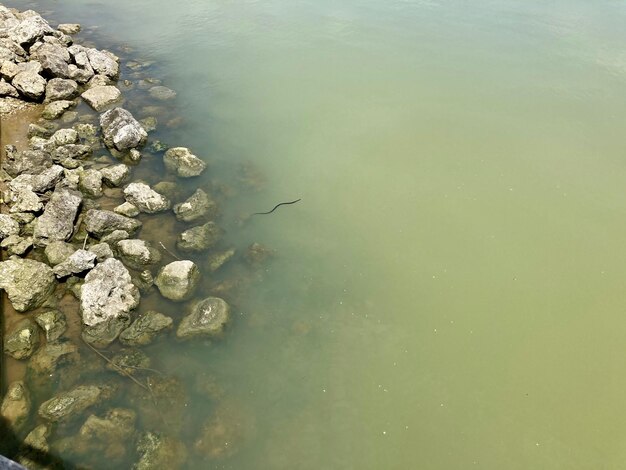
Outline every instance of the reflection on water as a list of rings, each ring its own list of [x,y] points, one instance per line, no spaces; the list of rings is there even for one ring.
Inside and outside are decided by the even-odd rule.
[[[222,341],[156,345],[144,349],[157,369],[181,383],[188,399],[173,409],[192,455],[199,423],[208,420],[220,431],[203,442],[236,440],[238,448],[213,447],[211,463],[192,459],[193,468],[434,468],[438,469],[621,468],[626,451],[623,355],[625,334],[624,191],[624,55],[626,7],[616,2],[412,1],[230,1],[173,3],[164,1],[28,2],[64,21],[98,24],[102,40],[132,44],[136,53],[156,62],[148,70],[177,91],[181,127],[158,131],[205,156],[211,168],[203,184],[222,196],[222,224],[240,256],[219,278],[208,276],[203,289],[232,293],[235,317]],[[253,240],[277,250],[273,259],[251,270],[242,255]],[[146,296],[142,301],[180,318],[177,307]],[[258,218],[245,217],[299,197],[303,201]],[[160,237],[181,227],[147,227],[141,235]],[[148,164],[146,178],[158,179]]]

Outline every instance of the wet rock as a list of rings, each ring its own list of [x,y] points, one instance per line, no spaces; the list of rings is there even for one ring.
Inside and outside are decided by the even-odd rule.
[[[63,146],[72,144],[76,144],[78,141],[78,133],[74,129],[68,128],[70,129],[59,129],[51,136],[51,140],[53,141],[56,146]]]
[[[20,231],[20,227],[18,222],[14,220],[11,216],[4,214],[0,214],[0,239],[3,239],[12,235],[18,235]]]
[[[54,78],[47,82],[45,96],[46,94],[46,101],[71,100],[75,98],[78,94],[78,85],[74,80],[59,78]]]
[[[124,202],[124,203],[114,208],[114,212],[127,217],[135,217],[141,213],[138,208],[132,204],[128,202]]]
[[[84,326],[81,335],[82,339],[89,344],[99,348],[105,348],[115,341],[121,332],[129,326],[131,320],[129,316],[121,315],[116,318],[111,318],[95,325],[91,326]]]
[[[164,86],[155,86],[149,89],[149,93],[152,98],[163,101],[170,100],[176,97],[176,92],[173,90]]]
[[[49,263],[53,266],[57,265],[63,262],[69,258],[77,249],[72,245],[63,241],[53,241],[47,245],[44,252],[47,259]]]
[[[26,150],[18,153],[13,146],[7,146],[5,154],[6,158],[2,162],[2,167],[7,173],[13,177],[23,174],[38,174],[52,166],[52,160],[50,154],[42,150]]]
[[[150,151],[153,153],[160,153],[165,151],[168,150],[169,146],[165,143],[159,140],[155,140],[153,141],[152,141],[149,147]]]
[[[102,183],[103,177],[100,171],[93,169],[89,169],[81,172],[80,171],[79,188],[84,195],[96,198],[102,196],[103,192]]]
[[[117,243],[118,252],[123,261],[132,268],[140,270],[145,268],[145,266],[151,265],[157,263],[161,260],[161,253],[149,243],[143,240],[135,239],[127,239]]]
[[[81,28],[80,24],[59,24],[57,28],[57,30],[65,34],[70,35],[74,35],[80,32]]]
[[[150,358],[144,353],[136,349],[123,349],[112,357],[106,368],[122,375],[135,374],[143,369],[149,368],[151,364]]]
[[[212,337],[216,337],[220,336],[229,320],[230,314],[230,309],[228,304],[222,299],[215,297],[209,297],[193,305],[191,314],[182,319],[176,334],[179,339],[186,339],[199,336]]]
[[[130,346],[142,346],[151,343],[159,333],[172,328],[173,322],[172,318],[151,310],[146,312],[135,320],[130,326],[120,334],[119,339],[123,344]]]
[[[75,364],[78,359],[78,349],[76,345],[68,341],[52,341],[39,348],[36,353],[32,356],[28,364],[29,380],[39,383],[49,383],[51,375],[62,365]]]
[[[231,259],[234,256],[236,252],[234,248],[231,248],[226,250],[210,254],[207,259],[207,266],[210,272],[215,272]]]
[[[206,168],[206,163],[191,153],[189,149],[182,147],[175,148],[172,148],[166,151],[163,158],[167,170],[175,173],[180,177],[186,178],[200,175]]]
[[[130,149],[129,154],[129,159],[134,162],[137,163],[141,160],[142,156],[141,152],[140,152],[136,149],[132,148],[134,149]]]
[[[17,461],[22,466],[31,470],[43,470],[48,468],[48,462],[49,458],[41,458],[48,455],[49,447],[47,440],[51,432],[50,427],[42,424],[38,426],[29,433],[24,440],[23,445],[21,446]]]
[[[123,164],[118,164],[107,167],[100,170],[104,182],[110,186],[117,187],[124,183],[128,179],[130,175],[130,170],[128,166]]]
[[[28,137],[30,138],[35,136],[48,139],[57,128],[53,123],[44,123],[46,124],[38,123],[30,123],[28,130]]]
[[[225,459],[235,455],[248,435],[253,431],[254,425],[254,420],[251,416],[244,413],[241,406],[227,401],[220,404],[216,410],[214,416],[207,421],[194,445],[194,450],[212,460]]]
[[[74,226],[82,200],[81,194],[76,191],[70,190],[64,188],[60,188],[55,190],[46,206],[43,214],[37,221],[34,233],[34,240],[37,245],[43,246],[53,241],[66,241],[70,239],[74,231]]]
[[[20,434],[27,422],[31,411],[31,403],[30,394],[25,385],[22,381],[15,381],[10,384],[1,404],[0,413],[3,419],[6,420],[8,426],[15,434]]]
[[[1,247],[7,249],[9,256],[16,255],[20,256],[24,255],[27,251],[31,249],[33,245],[33,241],[31,237],[22,237],[15,235],[11,235],[2,241],[0,244]]]
[[[174,301],[183,301],[189,299],[197,286],[200,276],[200,271],[192,261],[185,260],[183,261],[177,261],[170,263],[162,268],[158,274],[155,283],[162,295],[167,298]]]
[[[53,156],[53,160],[61,162],[63,166],[67,167],[66,161],[71,160],[82,160],[91,156],[92,154],[92,150],[90,146],[81,144],[69,144],[58,147],[54,150],[52,156]]]
[[[5,353],[18,360],[25,359],[31,356],[39,344],[39,333],[36,324],[29,319],[23,319],[12,328],[5,338],[4,343],[4,349]]]
[[[0,287],[6,291],[14,309],[21,313],[41,306],[44,302],[52,293],[57,285],[51,268],[45,264],[40,262],[28,259],[10,259],[0,263]]]
[[[177,248],[182,251],[191,252],[199,252],[207,250],[218,242],[223,235],[223,231],[213,222],[209,222],[201,226],[193,227],[181,233],[177,240]]]
[[[57,278],[64,278],[73,275],[81,274],[94,268],[96,260],[96,254],[86,250],[80,249],[76,251],[64,261],[53,268],[53,271]]]
[[[64,113],[61,119],[62,123],[66,124],[70,124],[74,122],[78,119],[79,115],[77,111],[69,111],[65,113]]]
[[[130,312],[138,306],[140,296],[137,288],[132,284],[130,274],[125,266],[118,260],[111,258],[99,264],[87,274],[81,290],[81,313],[84,325],[93,326],[111,319],[123,318],[130,319]]]
[[[100,118],[100,123],[103,132],[105,145],[110,148],[114,148],[122,152],[138,147],[144,144],[147,138],[147,133],[136,119],[132,115],[129,111],[118,107],[105,112]]]
[[[110,85],[101,85],[99,86],[94,86],[81,94],[82,98],[95,110],[100,112],[119,101],[121,97],[121,92],[117,87]]]
[[[94,234],[97,238],[101,238],[106,235],[118,230],[121,230],[131,234],[137,231],[142,225],[140,221],[117,214],[111,211],[92,209],[90,209],[87,213],[84,221],[87,232]]]
[[[175,470],[183,467],[187,457],[187,452],[184,446],[180,441],[151,432],[147,432],[142,435],[138,442],[137,451],[140,457],[136,464],[133,466],[133,470],[158,470],[164,468]]]
[[[95,87],[99,87],[103,86],[114,85],[115,81],[109,77],[108,77],[104,75],[96,74],[91,78],[87,84],[87,88],[89,89]]]
[[[179,187],[176,183],[167,181],[162,181],[154,185],[154,190],[161,194],[165,195],[168,199],[173,200],[178,199],[181,193],[181,191]]]
[[[274,255],[274,251],[269,248],[265,246],[255,242],[249,246],[245,256],[246,261],[253,266],[259,266],[272,256]]]
[[[150,116],[139,121],[144,129],[149,133],[157,129],[157,121],[156,117]]]
[[[177,219],[184,222],[191,222],[206,217],[213,218],[217,213],[217,205],[209,196],[206,192],[198,188],[192,196],[182,203],[174,205],[173,210]]]
[[[136,182],[128,185],[124,190],[124,195],[127,202],[129,202],[135,206],[142,212],[151,214],[161,212],[170,209],[170,201],[160,194],[150,188],[147,184],[140,182]]]
[[[99,243],[90,247],[88,251],[95,254],[98,262],[102,262],[106,259],[114,257],[114,254],[109,245],[110,244],[102,242],[104,243]]]
[[[45,94],[46,80],[40,75],[38,73],[25,71],[19,73],[13,78],[12,85],[17,89],[20,94],[29,99],[36,100],[42,100]]]
[[[94,71],[99,74],[105,75],[114,79],[119,78],[119,58],[108,51],[101,51],[92,48],[86,51],[89,62]]]
[[[74,101],[64,100],[57,100],[59,101],[54,101],[46,105],[42,113],[42,116],[44,119],[53,120],[60,118],[66,111],[74,107],[75,105]]]
[[[41,404],[38,411],[39,416],[49,421],[54,422],[64,421],[72,418],[92,406],[108,399],[114,391],[112,387],[91,385],[83,385],[75,388],[68,392],[61,393],[49,400]]]
[[[56,340],[63,335],[67,328],[67,324],[65,316],[61,311],[54,309],[38,313],[34,316],[35,320],[44,332],[47,341],[51,342]]]

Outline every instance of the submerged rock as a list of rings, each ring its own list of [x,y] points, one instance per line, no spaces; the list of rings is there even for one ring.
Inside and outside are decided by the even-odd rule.
[[[50,426],[42,424],[31,431],[25,438],[17,460],[23,466],[31,470],[48,468],[48,462],[51,458],[41,458],[48,455],[49,447],[47,440],[51,432]]]
[[[14,309],[21,313],[41,306],[44,302],[52,293],[57,285],[51,268],[45,264],[34,260],[18,258],[0,262],[0,288],[5,290]]]
[[[130,326],[120,334],[119,339],[121,343],[131,346],[142,346],[151,343],[158,334],[164,331],[172,328],[173,322],[172,318],[151,310],[146,312],[135,320]]]
[[[1,404],[0,413],[3,419],[6,420],[7,424],[14,433],[20,434],[28,420],[31,410],[31,402],[30,395],[23,381],[15,381],[10,384]]]
[[[59,31],[65,34],[69,35],[73,35],[78,33],[82,30],[80,24],[59,24],[57,28],[58,30]]]
[[[171,300],[178,301],[183,301],[189,299],[197,286],[200,276],[200,272],[196,265],[191,261],[187,260],[171,262],[162,268],[159,272],[155,281],[156,285],[163,296]]]
[[[170,209],[170,201],[166,198],[152,189],[147,184],[140,182],[136,182],[128,185],[124,190],[124,195],[127,202],[129,202],[135,206],[142,212],[151,214],[161,212]]]
[[[29,319],[24,319],[12,328],[5,338],[4,343],[4,351],[12,357],[19,360],[27,358],[31,356],[39,344],[39,332],[36,324]]]
[[[229,320],[230,314],[230,309],[228,304],[222,299],[215,297],[209,297],[195,304],[192,308],[192,312],[187,316],[182,319],[177,331],[177,338],[186,339],[198,336],[215,337],[220,336]]]
[[[104,141],[107,146],[122,152],[138,147],[144,144],[147,138],[147,133],[140,124],[129,111],[119,107],[110,110],[101,115],[100,122],[104,137]]]
[[[120,230],[127,232],[127,235],[136,232],[142,225],[140,221],[117,214],[115,212],[104,210],[90,209],[87,213],[84,222],[87,231],[98,238],[101,238],[106,235],[110,234],[115,231]]]
[[[255,242],[249,246],[245,256],[246,261],[252,266],[258,266],[270,258],[275,254],[274,250]]]
[[[55,309],[37,313],[34,318],[37,323],[43,330],[47,341],[49,342],[57,340],[67,329],[67,322],[64,313]]]
[[[50,200],[46,206],[43,214],[37,221],[34,232],[34,240],[37,245],[46,245],[53,241],[66,241],[70,239],[74,230],[74,226],[82,200],[82,195],[76,191],[70,190],[64,188],[60,188],[55,190]]]
[[[107,364],[107,368],[122,375],[133,374],[143,369],[149,368],[151,364],[150,358],[144,353],[136,349],[123,349],[117,353],[110,359],[110,363]]]
[[[226,250],[210,254],[207,259],[207,267],[211,272],[215,272],[231,259],[235,254],[236,252],[234,248],[231,248]]]
[[[173,90],[164,86],[155,86],[149,89],[149,93],[151,97],[163,101],[170,100],[176,97],[176,92]]]
[[[53,271],[57,278],[62,278],[83,273],[94,268],[96,260],[96,253],[81,249],[76,251],[64,261],[53,268]]]
[[[206,168],[206,163],[191,153],[189,149],[184,147],[176,147],[166,151],[163,157],[164,164],[168,171],[174,172],[180,177],[186,178],[200,175]]]
[[[112,387],[91,385],[84,385],[76,388],[68,392],[61,393],[49,400],[41,404],[38,411],[40,417],[52,422],[64,421],[73,417],[92,406],[110,398],[114,390]]]
[[[68,341],[53,341],[46,344],[38,349],[36,353],[31,358],[28,365],[29,376],[29,380],[33,381],[49,383],[52,375],[57,369],[61,365],[75,362],[78,357],[78,349],[76,345]]]
[[[103,348],[109,346],[112,342],[116,340],[120,333],[129,326],[131,320],[129,316],[121,315],[115,318],[111,318],[92,326],[85,325],[81,334],[82,339],[86,342],[96,347]]]
[[[42,116],[44,119],[53,120],[60,118],[64,113],[75,106],[75,102],[68,100],[57,100],[59,101],[54,101],[46,105],[42,113]]]
[[[140,457],[136,464],[133,466],[133,470],[157,470],[165,468],[172,470],[181,469],[187,458],[187,452],[185,447],[181,442],[169,437],[159,435],[153,432],[145,432],[138,441],[137,450]]]
[[[195,193],[183,203],[177,204],[172,208],[178,220],[185,222],[191,222],[206,217],[213,218],[217,213],[217,205],[209,196],[206,192],[201,189],[197,189]]]
[[[125,202],[120,205],[114,208],[114,212],[121,215],[128,217],[137,217],[140,213],[139,209],[134,205],[128,202]]]
[[[217,408],[214,415],[206,422],[197,439],[194,444],[194,450],[212,460],[223,459],[231,457],[239,450],[243,442],[249,434],[253,432],[254,426],[254,418],[244,413],[240,404],[226,401],[221,403]]]
[[[222,229],[213,222],[209,222],[201,226],[192,227],[180,234],[177,240],[177,248],[182,251],[193,252],[199,252],[207,250],[218,242],[223,234]]]
[[[103,181],[110,186],[117,187],[124,183],[128,179],[130,175],[130,170],[128,166],[124,164],[119,164],[117,165],[113,165],[109,167],[101,169],[100,172],[102,175]]]

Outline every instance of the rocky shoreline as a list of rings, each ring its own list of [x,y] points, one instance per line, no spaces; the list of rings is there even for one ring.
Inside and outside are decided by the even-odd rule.
[[[192,452],[219,458],[234,452],[222,447],[239,432],[217,413],[202,426],[191,450],[180,439],[185,391],[178,380],[153,372],[150,357],[140,348],[170,336],[177,341],[220,338],[231,319],[231,305],[220,296],[199,297],[199,283],[208,273],[216,271],[235,256],[233,247],[219,247],[225,231],[217,224],[218,205],[210,193],[189,183],[207,171],[207,162],[184,146],[168,148],[156,140],[149,145],[148,136],[156,127],[156,116],[140,120],[124,106],[123,87],[142,86],[156,102],[171,100],[176,92],[148,79],[120,81],[120,58],[111,52],[77,44],[72,37],[80,32],[79,24],[62,24],[54,28],[35,11],[20,12],[0,5],[0,114],[15,113],[28,106],[42,106],[41,119],[28,125],[28,142],[20,147],[6,141],[0,169],[3,206],[0,215],[0,242],[4,260],[0,262],[0,287],[8,296],[8,307],[19,313],[4,335],[4,354],[27,365],[25,378],[11,382],[2,402],[0,414],[22,445],[13,457],[28,468],[54,468],[49,459],[53,452],[70,456],[89,468],[106,458],[108,468],[134,460],[134,469],[180,468]],[[168,214],[185,228],[166,244],[143,233],[142,227],[159,214]],[[134,176],[145,157],[161,159],[166,179],[152,185]],[[178,302],[182,314],[177,318],[140,306],[144,295],[159,296],[150,306],[164,302]],[[253,244],[246,256],[251,265],[266,258],[270,251]],[[85,381],[92,371],[110,370],[107,380]],[[178,185],[182,180],[193,193],[182,198]],[[199,254],[209,261],[198,266]]]

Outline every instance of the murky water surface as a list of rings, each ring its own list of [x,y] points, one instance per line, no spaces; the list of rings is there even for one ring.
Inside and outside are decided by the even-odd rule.
[[[197,424],[216,414],[236,426],[230,450],[214,461],[193,457],[189,468],[346,469],[556,469],[623,468],[626,451],[626,132],[626,5],[615,1],[461,0],[267,1],[44,0],[6,3],[39,10],[55,20],[99,27],[96,33],[104,42],[132,45],[136,57],[155,62],[147,71],[178,92],[176,111],[184,118],[183,126],[160,134],[169,144],[190,146],[212,165],[206,179],[190,183],[222,188],[222,224],[227,230],[226,240],[242,253],[253,240],[274,248],[277,255],[261,269],[251,270],[238,261],[204,285],[208,291],[221,281],[244,283],[232,300],[236,316],[222,342],[159,343],[147,349],[157,369],[182,380],[188,390],[181,436],[192,446]],[[302,202],[240,223],[238,218],[299,197]],[[142,304],[180,316],[175,307],[148,295]],[[141,235],[156,240],[171,226],[146,224]],[[196,383],[210,378],[211,391]]]

